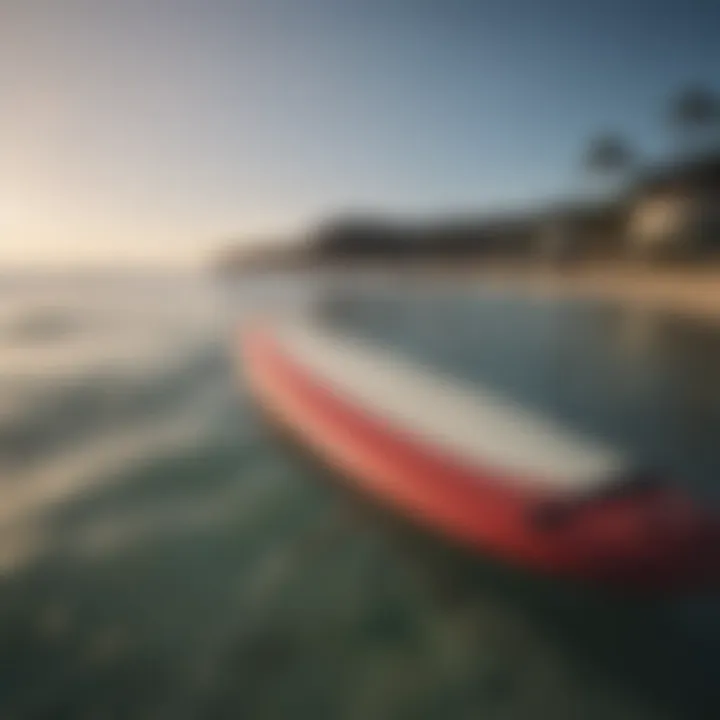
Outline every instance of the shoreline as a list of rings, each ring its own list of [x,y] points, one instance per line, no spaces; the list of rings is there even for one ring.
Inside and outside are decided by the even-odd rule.
[[[585,298],[622,303],[640,310],[663,311],[691,319],[720,324],[720,267],[716,262],[702,267],[642,266],[619,262],[586,262],[555,267],[524,262],[499,261],[480,264],[471,262],[461,266],[455,263],[417,263],[398,265],[370,262],[327,264],[313,266],[307,265],[279,270],[282,274],[307,273],[329,273],[337,277],[357,277],[366,274],[410,278],[414,281],[440,282],[447,281],[464,284],[480,282],[496,286],[510,287],[514,290],[542,295]],[[235,275],[235,279],[244,276],[263,276],[266,270]]]
[[[713,264],[703,267],[689,267],[635,266],[620,262],[582,263],[555,267],[524,263],[497,262],[480,265],[472,264],[461,266],[452,263],[428,265],[424,264],[407,265],[403,267],[373,264],[347,265],[324,269],[353,275],[365,272],[378,272],[431,281],[450,281],[461,284],[480,282],[493,286],[506,287],[533,294],[585,298],[622,303],[640,310],[663,311],[691,319],[720,323],[720,266]]]
[[[645,310],[660,310],[698,320],[720,323],[720,269],[713,267],[706,270],[667,268],[642,268],[613,265],[594,265],[588,266],[567,267],[563,269],[539,268],[484,268],[476,273],[477,278],[492,283],[524,287],[533,292],[556,295],[582,297],[619,302]]]

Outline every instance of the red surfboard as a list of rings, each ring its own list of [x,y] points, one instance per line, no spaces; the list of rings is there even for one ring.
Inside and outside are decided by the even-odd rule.
[[[240,350],[249,386],[264,409],[362,492],[448,538],[470,548],[533,570],[611,586],[650,590],[691,590],[717,587],[720,576],[720,525],[717,516],[697,506],[680,488],[638,472],[620,453],[576,434],[484,388],[444,377],[380,348],[309,321],[279,322],[253,324],[242,333]]]

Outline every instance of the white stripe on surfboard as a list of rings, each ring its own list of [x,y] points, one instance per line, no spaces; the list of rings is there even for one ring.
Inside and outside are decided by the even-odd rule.
[[[593,440],[583,437],[551,420],[480,386],[442,375],[357,338],[341,335],[312,322],[297,321],[278,325],[276,335],[289,355],[331,389],[353,403],[434,446],[476,466],[494,467],[547,487],[567,492],[589,492],[618,479],[630,466],[621,454]]]

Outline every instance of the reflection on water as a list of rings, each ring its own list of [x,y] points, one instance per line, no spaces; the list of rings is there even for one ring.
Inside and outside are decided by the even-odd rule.
[[[140,717],[489,718],[699,718],[716,716],[720,705],[714,684],[720,633],[716,603],[710,599],[664,604],[622,601],[521,575],[460,554],[348,498],[321,472],[289,452],[261,425],[243,387],[236,389],[227,351],[234,316],[268,298],[265,288],[238,288],[229,303],[198,282],[161,280],[119,281],[92,285],[16,284],[3,287],[0,363],[0,462],[3,498],[0,515],[0,718]],[[430,295],[385,294],[382,313],[365,305],[354,325],[456,373],[488,381],[646,453],[654,462],[665,462],[698,491],[714,495],[719,451],[712,448],[712,429],[717,427],[719,336],[684,322],[585,304],[537,303],[485,292]],[[41,306],[74,318],[72,331],[51,332],[30,342],[4,331]],[[279,305],[305,294],[305,285],[285,281]]]

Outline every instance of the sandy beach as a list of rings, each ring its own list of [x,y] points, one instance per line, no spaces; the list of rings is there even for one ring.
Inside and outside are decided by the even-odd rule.
[[[623,302],[643,308],[661,310],[713,322],[720,322],[720,269],[713,267],[708,269],[650,268],[630,267],[618,264],[571,266],[564,269],[505,267],[494,267],[480,270],[478,274],[484,281],[518,286],[532,292],[559,294],[569,294]]]

